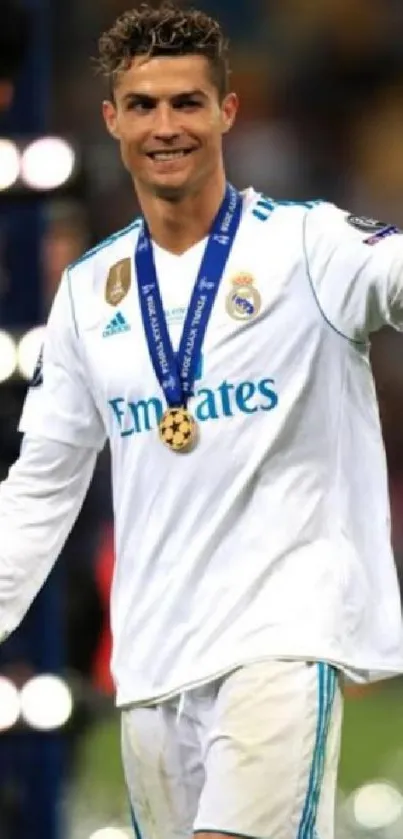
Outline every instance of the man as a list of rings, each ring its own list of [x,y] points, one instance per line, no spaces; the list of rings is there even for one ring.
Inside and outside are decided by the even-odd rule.
[[[278,204],[249,189],[241,195],[225,179],[221,139],[235,122],[238,100],[228,88],[227,48],[218,24],[201,13],[164,5],[158,10],[143,6],[124,14],[100,40],[99,66],[109,82],[109,96],[103,107],[107,129],[118,142],[141,207],[142,217],[85,255],[66,271],[50,316],[45,345],[21,419],[22,451],[1,490],[0,629],[6,635],[16,626],[47,575],[82,504],[100,448],[110,439],[116,535],[116,563],[112,590],[113,670],[122,717],[123,759],[137,837],[148,839],[251,837],[255,839],[332,839],[344,674],[361,682],[403,671],[403,651],[400,602],[390,542],[385,460],[368,351],[368,334],[387,322],[403,328],[403,240],[394,226],[350,216],[329,203]]]

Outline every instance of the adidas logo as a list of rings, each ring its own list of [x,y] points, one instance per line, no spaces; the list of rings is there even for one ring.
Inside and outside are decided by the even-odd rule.
[[[130,331],[131,327],[130,326],[121,312],[118,312],[109,322],[102,333],[104,338],[119,334]]]

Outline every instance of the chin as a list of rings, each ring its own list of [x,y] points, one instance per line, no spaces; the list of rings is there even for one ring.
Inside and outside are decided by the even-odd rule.
[[[152,191],[155,196],[161,199],[172,202],[178,202],[191,192],[191,187],[189,183],[182,183],[178,184],[172,183],[153,183],[151,186]]]

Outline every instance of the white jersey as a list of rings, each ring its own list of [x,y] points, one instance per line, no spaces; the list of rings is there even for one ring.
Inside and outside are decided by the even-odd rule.
[[[44,349],[43,383],[30,389],[20,426],[28,437],[51,439],[75,447],[101,448],[107,438],[111,449],[116,540],[116,560],[111,600],[113,667],[119,705],[167,696],[204,682],[243,663],[271,657],[329,661],[364,680],[403,672],[403,638],[399,591],[391,548],[386,466],[374,385],[369,362],[368,333],[388,323],[403,329],[403,237],[392,229],[353,219],[330,203],[277,204],[248,189],[242,219],[221,283],[206,333],[194,394],[188,405],[199,423],[200,441],[190,454],[175,454],[160,442],[157,425],[166,405],[151,362],[140,315],[134,256],[140,222],[134,223],[93,250],[66,271],[50,317]],[[172,343],[177,349],[188,303],[206,242],[201,242],[179,257],[154,246],[156,267]]]

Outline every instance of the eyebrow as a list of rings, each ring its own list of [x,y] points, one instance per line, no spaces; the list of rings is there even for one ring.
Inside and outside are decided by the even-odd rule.
[[[206,93],[200,89],[193,89],[186,91],[182,91],[169,97],[170,101],[174,103],[179,103],[184,100],[194,98],[208,99]],[[122,98],[123,103],[135,100],[139,102],[146,103],[151,105],[156,103],[160,97],[157,97],[144,93],[132,91],[125,94]]]

